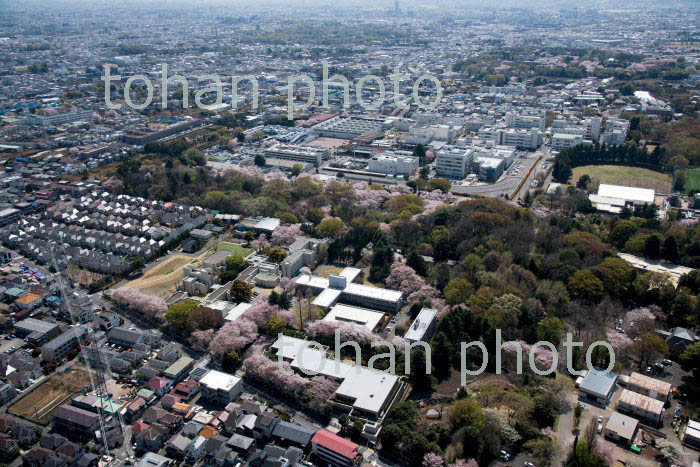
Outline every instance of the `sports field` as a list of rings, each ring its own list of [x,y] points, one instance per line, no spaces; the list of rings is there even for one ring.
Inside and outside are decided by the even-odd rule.
[[[217,247],[217,251],[223,250],[232,252],[241,256],[246,257],[254,250],[246,248],[234,243],[226,242],[222,242]]]
[[[691,169],[687,169],[686,173],[686,177],[685,190],[689,192],[692,191],[700,191],[700,168],[693,168]]]
[[[573,169],[572,184],[576,183],[582,175],[586,174],[602,183],[635,187],[653,189],[657,192],[666,193],[671,193],[672,180],[670,174],[650,170],[642,168],[614,165],[589,165],[577,167]]]
[[[56,373],[43,382],[35,389],[28,393],[14,404],[8,408],[8,412],[43,425],[50,423],[54,411],[73,396],[83,392],[89,387],[90,381],[89,375],[84,368],[76,366],[62,373]]]

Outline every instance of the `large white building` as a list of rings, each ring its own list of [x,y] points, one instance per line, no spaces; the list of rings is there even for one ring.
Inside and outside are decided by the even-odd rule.
[[[364,327],[373,332],[378,328],[380,323],[385,315],[381,312],[365,308],[341,304],[337,304],[324,316],[323,321],[349,323]]]
[[[655,203],[655,191],[652,189],[647,189],[605,184],[601,184],[597,194],[590,194],[589,199],[593,205],[598,210],[617,214],[625,207],[633,207],[636,205]]]
[[[475,150],[470,148],[459,148],[451,146],[445,146],[436,154],[435,165],[436,171],[438,176],[456,180],[460,180],[465,178],[469,172],[470,167],[474,159]]]
[[[225,405],[238,399],[243,389],[243,384],[242,379],[233,375],[214,370],[210,370],[199,380],[200,389],[202,396],[207,399],[220,402]]]
[[[535,128],[542,132],[545,130],[545,118],[540,115],[535,115],[527,113],[521,114],[514,111],[506,112],[506,126],[510,128],[523,129],[530,129]]]
[[[374,287],[353,282],[362,271],[361,269],[346,267],[337,275],[332,275],[327,278],[304,274],[298,277],[296,283],[301,289],[309,289],[318,294],[312,303],[325,309],[329,309],[339,302],[394,313],[398,312],[403,304],[403,293],[399,291]]]
[[[427,308],[423,308],[418,315],[404,336],[404,338],[410,342],[424,341],[428,342],[432,336],[436,326],[437,311],[435,309]]]
[[[583,143],[583,136],[579,134],[565,133],[556,133],[552,135],[551,144],[552,150],[560,151],[561,150],[568,149]]]
[[[616,145],[624,145],[626,140],[630,124],[629,120],[619,119],[608,119],[606,122],[604,136],[604,143],[609,146]]]
[[[419,168],[419,162],[418,158],[407,154],[395,153],[382,153],[373,155],[369,160],[368,171],[389,175],[409,177],[413,175]]]
[[[356,417],[368,420],[380,421],[399,397],[399,390],[402,384],[399,376],[372,369],[365,367],[352,365],[326,356],[326,352],[317,348],[306,346],[308,341],[288,336],[283,336],[270,346],[276,351],[277,355],[289,363],[291,367],[299,371],[314,372],[340,382],[339,386],[334,395],[333,403],[342,410],[348,411],[351,417]]]
[[[265,150],[264,155],[269,158],[273,158],[283,160],[308,163],[318,166],[322,165],[323,161],[328,159],[329,154],[327,149],[314,147],[304,146],[278,144]]]
[[[288,248],[289,254],[280,265],[281,272],[284,277],[294,277],[302,267],[316,265],[317,261],[325,254],[328,244],[328,240],[324,239],[318,239],[306,237],[298,237]]]

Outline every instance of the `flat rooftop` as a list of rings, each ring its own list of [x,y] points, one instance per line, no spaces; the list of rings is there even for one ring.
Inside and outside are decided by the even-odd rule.
[[[233,375],[215,370],[210,370],[200,379],[199,383],[213,390],[221,390],[228,391],[239,383],[241,379]]]
[[[377,327],[385,313],[365,308],[341,304],[336,304],[331,310],[323,319],[325,321],[336,321],[350,323],[362,326],[372,331]]]
[[[632,187],[614,185],[604,184],[600,184],[597,195],[606,198],[617,198],[639,202],[654,203],[655,190],[651,189],[647,189]]]

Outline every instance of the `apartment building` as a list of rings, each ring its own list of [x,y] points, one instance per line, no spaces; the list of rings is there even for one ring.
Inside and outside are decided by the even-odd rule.
[[[42,358],[47,361],[55,363],[63,359],[68,353],[70,351],[79,347],[80,345],[80,339],[85,333],[85,329],[79,326],[77,327],[73,327],[41,347]]]

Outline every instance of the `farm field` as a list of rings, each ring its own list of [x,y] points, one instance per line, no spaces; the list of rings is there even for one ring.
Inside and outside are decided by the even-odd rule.
[[[35,389],[28,393],[14,404],[8,408],[8,412],[34,422],[44,425],[49,425],[55,409],[64,403],[72,396],[84,392],[88,388],[90,379],[86,369],[81,366],[75,366],[62,373],[56,373],[43,382]]]
[[[652,189],[660,193],[670,193],[672,188],[672,180],[670,174],[659,172],[637,167],[633,167],[614,165],[588,165],[574,168],[571,183],[575,184],[582,175],[586,174],[602,183]],[[698,173],[699,179],[700,182],[700,173]]]

